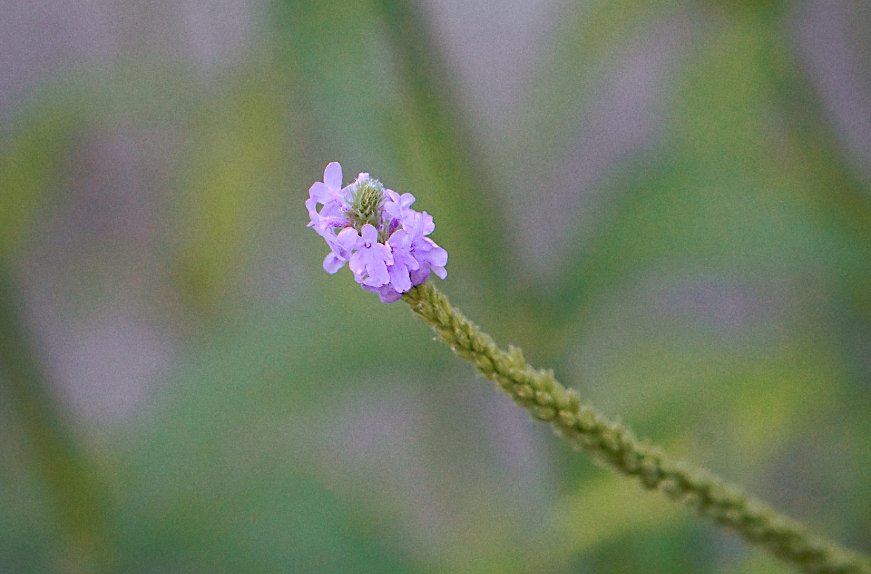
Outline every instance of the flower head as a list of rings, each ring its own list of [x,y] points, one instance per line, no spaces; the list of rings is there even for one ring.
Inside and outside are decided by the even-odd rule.
[[[414,286],[426,281],[432,271],[443,280],[446,276],[447,252],[427,236],[435,230],[433,218],[425,212],[419,213],[409,207],[415,202],[415,197],[407,193],[401,195],[388,189],[367,173],[360,173],[355,182],[342,188],[342,167],[334,161],[325,168],[323,182],[317,182],[310,187],[308,199],[305,204],[310,217],[309,226],[322,236],[331,250],[324,260],[324,269],[330,273],[337,273],[347,262],[358,283],[365,289],[377,293],[382,302],[394,302]]]

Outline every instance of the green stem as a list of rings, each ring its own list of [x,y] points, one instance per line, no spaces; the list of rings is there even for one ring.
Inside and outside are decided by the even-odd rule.
[[[671,499],[681,503],[752,543],[763,547],[773,554],[812,573],[871,573],[871,559],[847,549],[837,543],[810,533],[804,525],[784,515],[706,470],[668,456],[662,449],[646,440],[638,440],[627,427],[607,420],[590,406],[582,404],[577,393],[560,385],[554,378],[552,371],[534,369],[527,364],[519,348],[511,347],[505,351],[450,304],[446,297],[431,284],[426,283],[413,289],[402,297],[416,314],[427,323],[454,352],[471,362],[482,375],[493,382],[535,418],[549,423],[558,434],[577,448],[589,451],[596,459],[620,473],[638,478],[644,487],[662,492]]]

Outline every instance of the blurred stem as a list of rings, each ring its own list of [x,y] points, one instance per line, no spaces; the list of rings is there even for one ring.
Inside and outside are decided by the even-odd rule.
[[[458,213],[469,236],[475,239],[469,243],[479,246],[469,257],[477,258],[472,267],[484,276],[478,279],[487,281],[489,292],[504,291],[504,286],[512,283],[501,280],[499,275],[510,267],[502,254],[506,252],[500,241],[510,227],[498,224],[507,217],[491,173],[475,139],[468,121],[463,115],[453,76],[446,71],[445,64],[426,19],[420,12],[420,7],[410,0],[375,0],[375,4],[390,30],[390,40],[395,44],[404,87],[415,116],[420,122],[431,163],[448,189],[464,190],[467,195],[466,201],[479,203],[466,213]],[[499,234],[491,232],[499,228]]]
[[[619,473],[638,478],[644,487],[662,492],[671,499],[687,506],[749,542],[763,547],[773,554],[812,573],[871,573],[871,559],[811,533],[803,524],[791,519],[704,469],[670,457],[657,445],[636,438],[626,426],[607,420],[590,406],[581,404],[577,393],[562,386],[555,380],[551,371],[538,370],[528,366],[519,348],[509,347],[507,352],[499,348],[492,338],[467,319],[432,284],[426,283],[414,288],[402,297],[415,313],[428,324],[453,351],[473,364],[480,373],[493,382],[535,418],[549,423],[557,433],[575,447],[589,451],[596,459]]]
[[[18,416],[29,444],[37,471],[51,497],[51,502],[63,527],[69,546],[71,566],[74,571],[96,572],[110,570],[112,553],[108,542],[107,517],[103,488],[81,450],[76,446],[40,369],[32,343],[20,316],[21,302],[8,271],[0,265],[0,378],[9,388],[14,410]]]

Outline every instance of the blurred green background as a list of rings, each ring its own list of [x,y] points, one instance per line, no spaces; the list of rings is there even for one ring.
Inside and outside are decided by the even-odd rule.
[[[439,285],[463,311],[504,344],[514,343],[601,409],[682,456],[706,466],[854,549],[871,550],[871,4],[858,0],[535,1],[383,0],[296,2],[289,0],[27,3],[3,0],[0,21],[0,572],[411,572],[432,573],[789,572],[771,558],[571,451],[455,358],[402,304],[382,305],[343,272],[331,277],[320,268],[327,246],[305,226],[307,191],[329,161],[341,161],[347,182],[366,170],[436,216],[435,240],[450,252],[449,278]]]

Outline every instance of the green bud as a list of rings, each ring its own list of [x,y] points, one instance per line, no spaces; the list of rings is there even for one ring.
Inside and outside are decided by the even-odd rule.
[[[378,180],[368,178],[359,182],[351,191],[351,205],[347,213],[347,217],[357,231],[361,232],[364,225],[371,224],[377,229],[381,223],[383,205],[385,200],[384,187]]]

